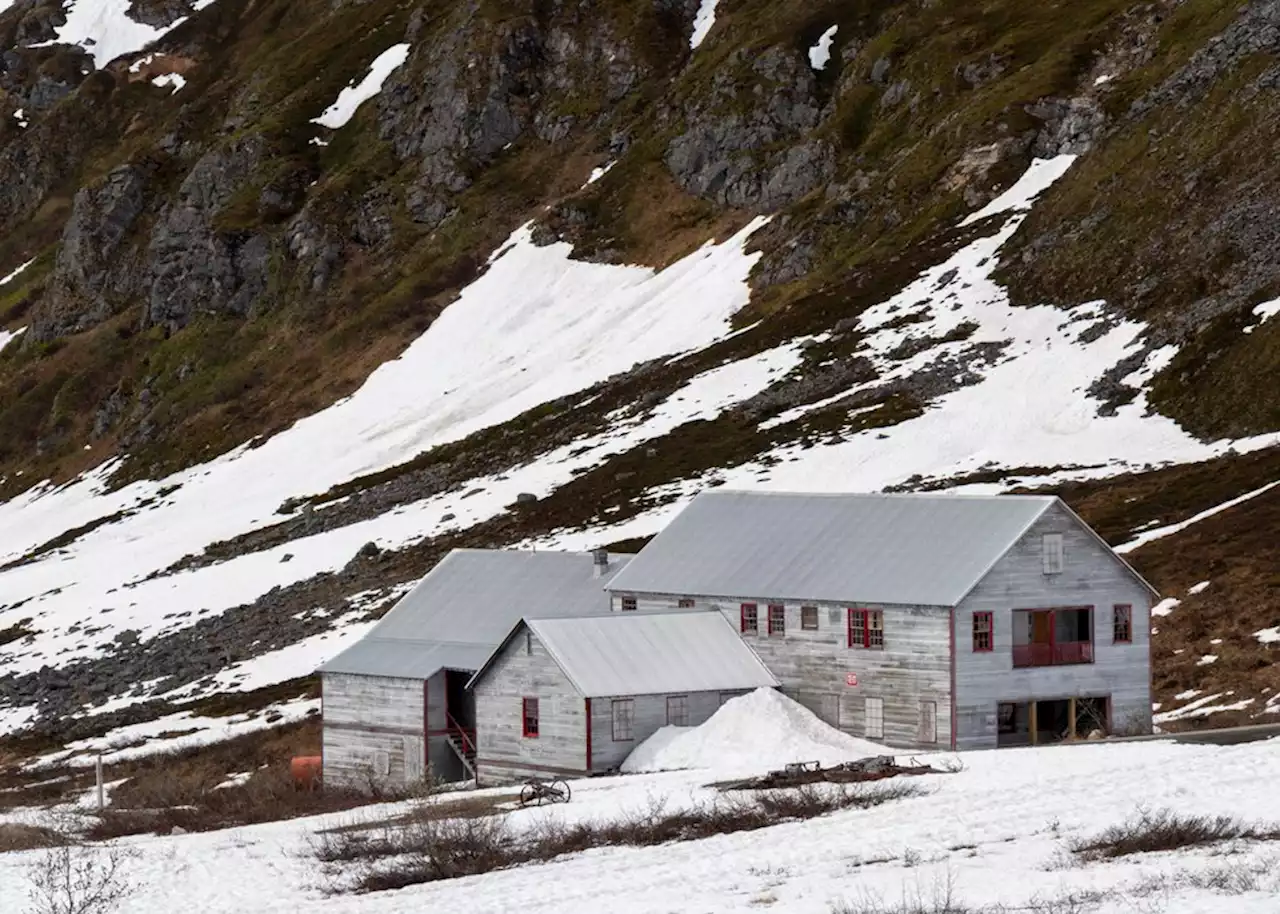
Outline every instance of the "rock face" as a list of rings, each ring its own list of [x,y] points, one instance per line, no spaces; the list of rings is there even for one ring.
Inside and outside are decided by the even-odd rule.
[[[113,170],[99,186],[77,191],[44,300],[33,319],[31,334],[34,339],[45,340],[86,329],[109,318],[120,306],[120,296],[128,290],[121,287],[127,272],[117,260],[121,244],[145,206],[146,175],[136,166],[126,165]]]
[[[272,242],[263,234],[250,234],[246,237],[215,230],[214,220],[237,192],[243,190],[262,160],[266,145],[260,136],[251,135],[203,155],[180,185],[174,202],[161,212],[147,248],[149,294],[145,322],[172,330],[181,329],[198,313],[225,313],[246,316],[265,292]]]
[[[798,51],[774,46],[748,63],[747,54],[736,52],[712,80],[705,95],[699,94],[685,104],[682,112],[687,128],[670,142],[663,160],[679,184],[687,190],[726,206],[771,212],[796,201],[829,180],[834,173],[835,155],[827,141],[807,135],[819,124],[821,114],[813,71]]]

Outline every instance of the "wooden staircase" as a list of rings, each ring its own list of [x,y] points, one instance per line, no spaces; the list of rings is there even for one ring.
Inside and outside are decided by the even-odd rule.
[[[476,757],[477,751],[474,736],[474,730],[468,730],[460,726],[456,720],[446,712],[447,723],[448,727],[447,740],[450,747],[461,762],[468,778],[474,780],[476,776]]]

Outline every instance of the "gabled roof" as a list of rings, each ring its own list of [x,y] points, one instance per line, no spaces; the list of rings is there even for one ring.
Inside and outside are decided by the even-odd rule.
[[[589,615],[608,611],[610,597],[603,587],[632,556],[611,554],[605,574],[595,577],[592,552],[536,552],[520,550],[454,550],[447,555],[364,636],[321,667],[320,672],[426,679],[441,669],[475,671],[521,618],[550,618]]]
[[[1047,510],[1062,503],[1054,496],[894,494],[808,494],[711,489],[700,494],[607,585],[615,592],[836,601],[855,600],[885,604],[955,606]],[[1138,577],[1118,555],[1116,559]]]
[[[577,690],[584,697],[654,695],[776,687],[779,682],[721,614],[713,611],[672,613],[614,613],[592,617],[522,620],[469,682],[469,688],[483,678],[511,639],[526,627],[534,633]]]

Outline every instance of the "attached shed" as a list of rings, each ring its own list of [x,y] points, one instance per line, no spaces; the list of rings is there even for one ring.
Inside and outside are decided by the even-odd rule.
[[[521,618],[573,617],[608,612],[608,597],[603,585],[631,558],[624,555],[506,550],[454,550],[443,559],[363,637],[321,667],[323,708],[323,776],[326,784],[361,787],[410,784],[429,775],[441,780],[462,780],[474,775],[476,714],[467,682]]]
[[[696,726],[710,717],[728,697],[760,687],[776,687],[779,683],[752,649],[718,612],[689,612],[524,620],[517,624],[471,680],[477,719],[477,779],[483,783],[503,783],[530,777],[577,776],[614,770],[640,742],[665,725]]]

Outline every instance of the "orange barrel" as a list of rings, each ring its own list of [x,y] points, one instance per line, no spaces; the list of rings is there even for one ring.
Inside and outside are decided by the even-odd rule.
[[[292,758],[290,767],[291,775],[296,786],[307,789],[312,789],[320,784],[322,771],[322,756],[300,756]]]

